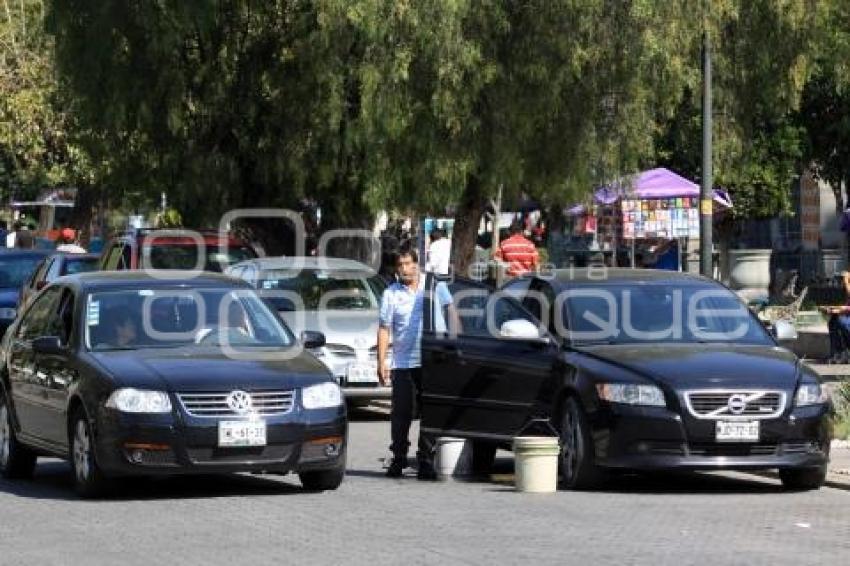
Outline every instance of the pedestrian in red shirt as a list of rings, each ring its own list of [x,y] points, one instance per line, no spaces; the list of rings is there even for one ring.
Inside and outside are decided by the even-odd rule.
[[[510,237],[502,242],[495,254],[495,258],[508,263],[507,275],[511,277],[519,276],[537,269],[539,262],[539,255],[534,243],[522,235],[523,229],[521,222],[514,222],[511,227],[510,232]]]

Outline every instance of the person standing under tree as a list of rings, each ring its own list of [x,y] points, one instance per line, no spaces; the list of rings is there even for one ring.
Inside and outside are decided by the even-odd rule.
[[[452,243],[450,239],[446,238],[443,230],[439,228],[435,228],[430,235],[430,243],[427,255],[426,271],[434,273],[438,275],[449,275],[451,250]]]
[[[378,342],[378,376],[381,384],[385,386],[392,385],[391,432],[393,459],[386,473],[387,477],[400,478],[407,466],[408,436],[414,413],[414,406],[420,403],[422,387],[421,342],[423,328],[423,307],[426,284],[426,276],[419,271],[417,250],[406,243],[399,251],[396,258],[398,281],[390,285],[382,295],[379,317]],[[418,467],[417,478],[424,480],[437,479],[433,464],[434,440],[420,431],[417,452]],[[435,329],[446,329],[442,315],[443,307],[448,310],[452,333],[460,327],[450,292],[443,281],[436,284],[434,300],[438,301],[441,308],[435,310]],[[392,367],[388,366],[386,358],[391,337],[393,346]]]
[[[510,229],[511,236],[507,239],[501,242],[499,249],[495,251],[494,255],[495,259],[508,263],[507,272],[508,277],[515,277],[531,272],[536,271],[539,266],[539,255],[534,243],[527,239],[523,234],[523,227],[521,221],[514,221]]]

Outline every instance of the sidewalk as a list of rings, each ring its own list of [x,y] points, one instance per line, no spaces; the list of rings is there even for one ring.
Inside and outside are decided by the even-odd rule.
[[[828,486],[845,490],[850,490],[850,442],[846,441],[833,441],[830,454],[829,470],[826,481]]]

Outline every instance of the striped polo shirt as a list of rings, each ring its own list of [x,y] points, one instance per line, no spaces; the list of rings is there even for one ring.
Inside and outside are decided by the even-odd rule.
[[[512,276],[518,276],[533,270],[539,259],[539,255],[535,245],[521,234],[515,234],[502,242],[496,254],[496,258],[508,263],[507,275]]]

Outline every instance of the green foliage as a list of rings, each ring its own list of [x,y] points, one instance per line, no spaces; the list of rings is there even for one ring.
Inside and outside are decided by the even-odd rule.
[[[833,401],[836,411],[836,416],[834,424],[834,438],[850,440],[850,382],[844,381],[835,390],[833,396]]]
[[[18,197],[29,197],[45,186],[77,185],[81,176],[87,171],[86,158],[70,140],[71,124],[59,98],[52,57],[52,42],[43,29],[44,6],[40,0],[26,0],[22,1],[2,0],[0,4],[0,195],[6,200],[8,190],[16,192]]]
[[[807,134],[796,113],[803,86],[811,70],[810,63],[818,34],[818,5],[804,0],[731,0],[723,3],[712,3],[713,10],[711,19],[714,87],[714,184],[729,190],[734,203],[733,216],[737,218],[763,218],[792,213],[790,195],[794,180],[804,166],[807,149]],[[664,121],[655,142],[659,162],[693,179],[700,179],[702,172],[701,147],[701,85],[697,82],[691,87],[687,87],[675,113]],[[691,61],[698,62],[699,52],[693,52]]]

